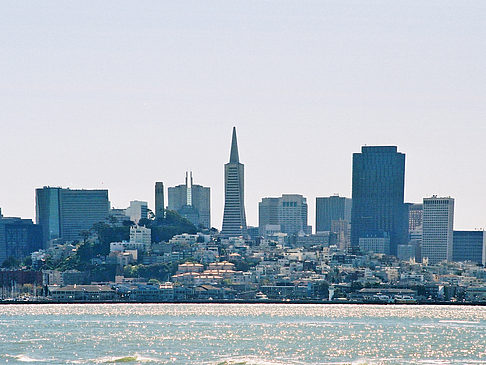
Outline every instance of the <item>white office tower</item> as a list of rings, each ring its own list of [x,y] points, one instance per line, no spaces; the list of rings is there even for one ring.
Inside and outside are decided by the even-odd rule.
[[[131,201],[129,207],[125,209],[125,214],[131,218],[129,219],[137,224],[138,224],[140,219],[144,218],[148,218],[148,206],[147,202],[143,201]]]
[[[422,249],[422,258],[428,258],[428,264],[435,264],[445,260],[452,261],[453,243],[453,229],[454,207],[454,199],[449,197],[442,197],[432,196],[432,198],[423,198],[423,226]]]

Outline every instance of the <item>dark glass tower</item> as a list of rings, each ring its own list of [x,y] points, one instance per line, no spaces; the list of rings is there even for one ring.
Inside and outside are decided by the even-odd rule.
[[[225,202],[221,235],[226,237],[243,236],[247,236],[247,229],[244,202],[244,165],[239,162],[239,158],[237,142],[236,130],[233,126],[232,142],[231,146],[230,159],[229,163],[225,164]]]
[[[336,195],[335,196],[325,197],[316,197],[316,232],[323,231],[331,231],[331,225],[332,221],[345,220],[349,222],[351,221],[351,217],[352,199],[347,198]]]
[[[390,238],[390,253],[396,255],[398,244],[407,243],[408,223],[407,209],[404,203],[405,154],[397,152],[397,146],[363,146],[361,153],[353,153],[352,199],[351,246],[359,247],[359,238],[372,237],[383,237],[387,234]]]

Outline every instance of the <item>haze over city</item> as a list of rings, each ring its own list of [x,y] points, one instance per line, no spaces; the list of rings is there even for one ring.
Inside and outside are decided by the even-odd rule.
[[[4,176],[0,183],[0,206],[5,215],[34,218],[34,189],[45,185],[108,189],[112,207],[126,207],[131,199],[147,200],[153,210],[153,189],[155,180],[171,186],[183,183],[185,170],[192,169],[195,183],[211,187],[212,225],[221,229],[224,194],[223,165],[229,160],[231,127],[237,125],[240,160],[244,163],[247,224],[257,225],[258,203],[262,197],[292,193],[306,195],[310,207],[309,224],[314,225],[315,197],[334,194],[351,197],[352,152],[359,152],[362,145],[396,145],[406,155],[405,202],[418,202],[433,194],[455,197],[455,229],[486,227],[484,154],[486,85],[484,68],[486,3],[478,1],[468,2],[468,8],[456,2],[399,3],[331,2],[282,2],[278,8],[271,2],[196,2],[156,3],[109,2],[85,4],[53,2],[28,4],[9,1],[0,6],[0,41],[2,80],[0,87],[0,151],[3,156]]]

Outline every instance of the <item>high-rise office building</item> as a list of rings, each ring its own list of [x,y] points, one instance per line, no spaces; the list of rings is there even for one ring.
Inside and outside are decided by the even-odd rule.
[[[435,264],[442,261],[452,261],[453,245],[453,230],[454,208],[454,199],[449,197],[443,197],[432,196],[432,197],[423,199],[423,223],[422,246],[422,259],[428,258],[429,264]]]
[[[185,183],[186,184],[168,188],[168,209],[178,212],[182,216],[190,221],[197,227],[201,226],[205,228],[211,228],[210,215],[210,188],[199,185],[193,184],[193,179],[192,172],[186,172]]]
[[[397,146],[363,146],[361,153],[353,153],[352,204],[351,233],[351,246],[359,246],[359,239],[369,237],[381,237],[390,236],[390,247],[389,252],[393,255],[397,255],[397,245],[408,242],[408,233],[407,211],[404,200],[405,154],[397,152]]]
[[[41,226],[33,223],[31,219],[25,219],[10,217],[4,217],[0,215],[0,266],[7,258],[11,257],[20,260],[31,254],[33,252],[42,248],[42,233]]]
[[[457,262],[470,261],[486,266],[486,233],[483,229],[479,231],[453,231],[453,249],[452,260]]]
[[[225,164],[225,201],[223,217],[223,221],[221,235],[226,237],[239,236],[247,236],[247,229],[244,202],[244,165],[239,162],[239,156],[237,142],[236,129],[234,126],[232,136],[232,140],[229,163]]]
[[[130,216],[130,220],[137,224],[139,223],[140,219],[147,219],[148,217],[148,203],[145,201],[131,201],[129,207],[125,209],[125,213],[129,218]]]
[[[307,226],[308,218],[308,208],[306,198],[301,195],[295,194],[283,194],[279,201],[278,214],[279,222],[282,232],[290,235],[295,234],[311,234],[311,227]]]
[[[280,202],[280,198],[268,197],[262,199],[262,200],[259,204],[259,234],[264,235],[266,231],[266,227],[270,225],[273,226],[279,225],[278,210]]]
[[[307,226],[308,218],[308,208],[306,198],[301,195],[295,194],[283,194],[282,197],[274,198],[263,198],[259,205],[259,228],[263,235],[267,226],[274,226],[279,225],[281,232],[291,235],[296,234],[306,234],[311,233],[311,227]]]
[[[155,185],[155,215],[156,219],[160,219],[164,218],[165,201],[164,200],[164,187],[163,182],[156,182]]]
[[[316,232],[331,231],[331,224],[333,220],[338,221],[340,220],[351,221],[351,217],[352,199],[341,197],[338,195],[327,197],[316,197]]]
[[[110,206],[107,190],[77,190],[65,189],[57,187],[45,187],[36,189],[36,223],[42,225],[43,239],[44,246],[49,240],[56,239],[60,239],[63,241],[78,240],[82,231],[91,229],[93,224],[104,221],[109,215]]]
[[[423,215],[423,204],[410,203],[406,203],[406,204],[408,208],[408,218],[409,232],[415,231],[419,229],[422,229]]]

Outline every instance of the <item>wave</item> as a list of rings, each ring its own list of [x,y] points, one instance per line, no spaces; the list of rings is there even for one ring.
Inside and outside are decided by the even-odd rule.
[[[123,363],[127,363],[138,362],[136,363],[145,362],[156,362],[160,363],[161,361],[158,359],[148,357],[135,354],[136,355],[132,355],[117,357],[105,357],[93,360],[95,363],[114,364]]]
[[[48,362],[53,360],[51,359],[38,359],[30,357],[24,354],[14,355],[12,355],[6,354],[6,357],[9,357],[16,360],[20,362]]]

